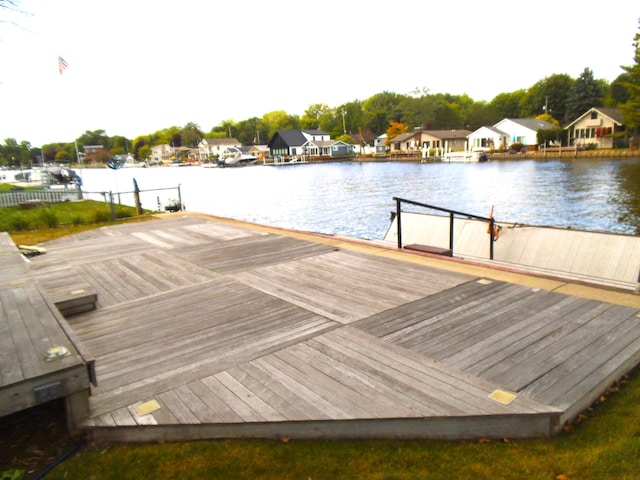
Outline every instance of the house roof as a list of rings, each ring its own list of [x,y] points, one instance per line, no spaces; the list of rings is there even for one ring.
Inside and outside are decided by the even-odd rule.
[[[465,138],[473,132],[464,129],[460,130],[425,130],[421,132],[434,137],[444,139],[458,139]]]
[[[609,118],[615,123],[619,125],[623,125],[622,114],[622,110],[614,108],[609,108],[593,107],[565,127],[565,129],[569,129],[575,124],[593,111],[596,111],[605,116]]]
[[[290,147],[293,146],[302,146],[307,140],[300,130],[278,130],[274,136],[272,140],[279,136],[286,145]],[[271,146],[271,140],[268,145]]]
[[[403,133],[389,139],[390,141],[397,142],[402,142],[410,139],[414,137],[420,133],[419,131],[413,131],[409,132]]]
[[[306,129],[301,131],[311,136],[322,135],[329,135],[329,133],[319,129]]]
[[[503,131],[495,127],[491,126],[483,126],[478,129],[469,135],[471,136],[475,135],[482,130],[487,130],[499,136],[505,136],[508,134]]]
[[[240,145],[240,142],[236,139],[232,137],[230,138],[204,138],[203,141],[209,145],[213,146],[228,145]]]
[[[556,128],[552,123],[541,120],[528,118],[505,118],[493,126],[496,127],[506,121],[510,121],[514,123],[518,124],[533,131]]]

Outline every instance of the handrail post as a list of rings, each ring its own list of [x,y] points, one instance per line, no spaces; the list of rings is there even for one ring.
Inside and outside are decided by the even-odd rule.
[[[397,245],[398,249],[402,249],[402,242],[401,219],[401,200],[398,198],[396,198],[396,208],[397,230]]]
[[[453,254],[454,238],[454,213],[450,211],[450,222],[449,243],[449,248]]]
[[[495,225],[493,216],[491,216],[489,222],[490,245],[490,249],[489,256],[490,260],[494,260],[494,229]]]

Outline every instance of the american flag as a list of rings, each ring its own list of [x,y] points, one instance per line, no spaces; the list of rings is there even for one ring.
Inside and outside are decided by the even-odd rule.
[[[58,66],[59,72],[62,76],[63,71],[69,66],[67,62],[60,56],[58,56]]]

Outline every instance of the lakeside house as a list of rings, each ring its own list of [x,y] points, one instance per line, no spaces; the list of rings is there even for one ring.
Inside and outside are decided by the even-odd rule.
[[[416,128],[413,131],[401,134],[389,140],[388,149],[389,153],[411,153],[418,154],[424,149],[437,149],[442,150],[449,149],[453,151],[464,150],[467,142],[467,137],[471,132],[465,129],[455,130],[427,130]]]
[[[307,130],[278,130],[272,137],[267,145],[271,156],[276,157],[286,157],[307,156],[316,157],[321,156],[336,157],[354,154],[354,149],[353,145],[340,141],[332,140],[329,133],[318,129],[309,129]]]
[[[568,132],[569,145],[585,147],[590,144],[595,145],[595,149],[624,147],[626,142],[623,134],[626,130],[623,124],[621,109],[594,107],[563,128]]]
[[[481,127],[468,135],[468,144],[471,149],[485,149],[489,150],[500,149],[507,149],[516,142],[530,149],[535,149],[538,144],[538,132],[541,130],[550,130],[558,128],[550,122],[541,120],[528,118],[505,118],[491,127],[485,126]]]
[[[201,161],[213,160],[222,157],[225,151],[236,149],[240,149],[242,145],[236,138],[203,138],[198,145],[198,156]]]

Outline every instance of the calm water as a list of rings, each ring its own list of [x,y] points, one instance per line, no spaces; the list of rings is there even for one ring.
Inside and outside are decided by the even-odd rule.
[[[142,190],[181,186],[182,199],[188,210],[282,227],[368,239],[382,239],[388,227],[390,212],[395,210],[394,196],[488,217],[493,205],[496,220],[501,221],[636,234],[640,234],[640,159],[619,160],[529,161],[512,161],[471,164],[357,163],[308,164],[278,167],[256,166],[237,168],[169,167],[163,168],[87,169],[80,171],[86,192],[132,191],[134,177]],[[142,207],[152,209],[177,196],[176,190],[144,193],[142,197]],[[122,203],[133,204],[132,195],[121,195]]]

